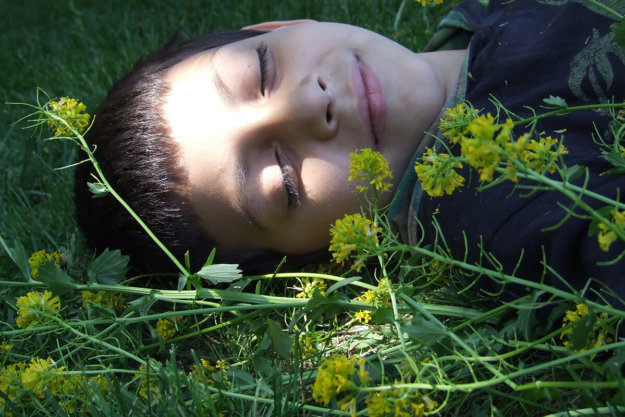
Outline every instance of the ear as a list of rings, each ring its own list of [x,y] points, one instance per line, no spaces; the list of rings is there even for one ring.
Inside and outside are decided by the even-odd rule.
[[[300,24],[302,23],[315,22],[315,20],[307,19],[296,19],[298,20],[278,21],[273,21],[265,22],[243,27],[242,29],[244,30],[267,31],[271,31],[279,29],[285,27]]]

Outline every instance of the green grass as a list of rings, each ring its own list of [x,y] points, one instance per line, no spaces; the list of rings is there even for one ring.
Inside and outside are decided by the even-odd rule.
[[[0,115],[0,235],[16,261],[0,249],[0,411],[0,415],[187,416],[240,416],[349,415],[350,399],[361,416],[381,411],[376,399],[391,406],[431,408],[445,416],[518,416],[621,415],[625,406],[625,382],[621,371],[625,358],[625,341],[616,339],[594,347],[587,344],[608,333],[625,318],[624,312],[536,282],[521,282],[529,291],[511,302],[475,294],[466,285],[478,273],[517,283],[519,279],[450,258],[441,247],[412,248],[400,245],[385,228],[385,240],[359,249],[368,251],[369,265],[359,272],[334,268],[321,273],[283,271],[278,276],[252,276],[215,289],[197,279],[176,292],[176,278],[168,282],[125,272],[125,259],[114,251],[95,258],[84,244],[73,217],[72,169],[56,170],[77,160],[77,149],[68,142],[42,142],[12,122],[26,115],[27,108],[2,104]],[[301,18],[346,22],[376,30],[417,51],[424,45],[448,6],[426,9],[408,0],[399,19],[400,1],[293,1],[169,2],[116,0],[109,2],[0,2],[4,15],[0,46],[3,80],[0,84],[2,101],[34,103],[37,86],[54,97],[71,96],[85,102],[92,112],[110,87],[137,60],[164,43],[180,27],[187,36],[269,20]],[[41,249],[65,253],[62,267],[41,266],[40,276],[59,298],[59,310],[51,300],[36,303],[35,310],[48,305],[48,311],[33,316],[35,327],[17,326],[28,314],[23,296],[32,290],[42,294],[47,285],[29,280],[27,257]],[[346,390],[331,395],[328,404],[312,399],[323,392],[322,382],[333,384],[345,376]],[[551,294],[552,313],[546,323],[535,316],[539,295]],[[325,292],[309,290],[300,298],[306,277],[325,279]],[[579,309],[567,325],[572,334],[562,335],[563,314]],[[540,183],[545,177],[519,167],[519,173]],[[37,374],[32,358],[44,359]],[[386,224],[384,218],[372,216],[379,226]],[[369,324],[358,321],[372,313]],[[199,373],[204,359],[210,366]],[[168,326],[171,338],[162,338]]]

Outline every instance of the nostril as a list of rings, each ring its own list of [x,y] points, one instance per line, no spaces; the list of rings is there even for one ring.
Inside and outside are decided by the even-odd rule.
[[[327,87],[325,82],[319,77],[318,78],[318,84],[323,91],[325,91]]]
[[[327,124],[328,124],[332,123],[333,117],[331,106],[331,104],[330,103],[327,107],[326,114],[326,120]]]

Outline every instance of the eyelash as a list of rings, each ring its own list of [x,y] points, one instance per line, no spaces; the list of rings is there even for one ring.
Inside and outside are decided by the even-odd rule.
[[[267,45],[261,42],[256,48],[256,51],[258,55],[260,71],[260,91],[264,96],[265,87],[269,63],[269,59],[267,51]]]

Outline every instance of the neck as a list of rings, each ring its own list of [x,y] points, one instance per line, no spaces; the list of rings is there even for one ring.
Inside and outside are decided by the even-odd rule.
[[[461,50],[439,51],[424,53],[422,55],[423,59],[426,59],[432,66],[435,70],[440,84],[444,90],[446,99],[453,92],[464,61],[467,55],[467,49],[463,49]]]

